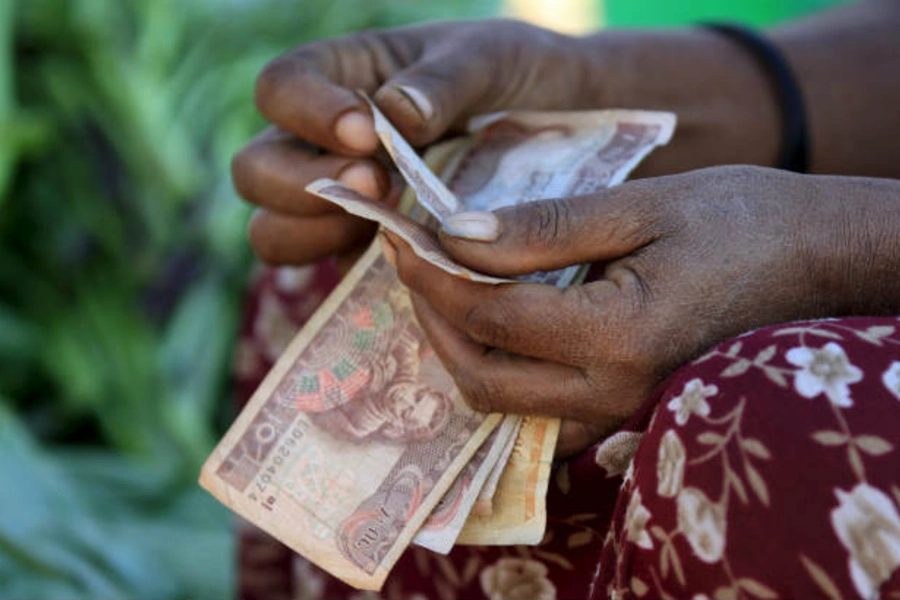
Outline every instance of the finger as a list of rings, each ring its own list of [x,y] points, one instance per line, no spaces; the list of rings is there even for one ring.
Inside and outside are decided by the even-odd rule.
[[[652,183],[638,182],[584,196],[535,201],[490,212],[461,213],[446,219],[440,232],[442,244],[458,260],[469,267],[489,274],[509,276],[543,270],[552,270],[575,264],[611,260],[625,256],[651,243],[665,233],[669,214],[660,198],[663,188]]]
[[[452,50],[437,49],[427,53],[408,68],[391,77],[375,94],[374,99],[387,117],[413,146],[423,146],[435,140],[459,122],[486,109],[489,89],[493,81],[491,70],[484,68],[467,53],[454,46]]]
[[[239,195],[255,205],[288,215],[301,216],[315,216],[326,213],[339,213],[343,210],[336,205],[306,192],[305,187],[314,180],[324,177],[335,179],[369,197],[382,199],[390,187],[389,178],[381,165],[370,159],[351,159],[331,154],[319,156],[308,146],[291,136],[270,128],[252,141],[235,156],[232,162],[232,175],[235,187]]]
[[[586,286],[574,286],[561,291],[550,286],[522,283],[493,285],[474,282],[451,275],[415,255],[407,244],[390,232],[384,233],[396,250],[396,266],[401,280],[414,291],[420,294],[443,316],[478,344],[525,356],[540,358],[577,366],[589,365],[595,357],[598,339],[610,344],[620,344],[623,328],[613,326],[629,316],[626,312],[636,307],[628,295],[635,293],[636,283],[624,276],[616,282],[605,280]]]
[[[272,265],[291,264],[297,265],[312,263],[334,254],[338,254],[353,249],[375,233],[375,224],[343,213],[324,215],[312,218],[301,218],[286,216],[263,209],[255,211],[248,228],[248,234],[252,248],[260,259]]]
[[[496,351],[475,342],[432,308],[422,296],[413,293],[412,302],[420,323],[437,355],[454,380],[469,405],[480,412],[493,412],[593,420],[606,417],[594,413],[592,399],[597,392],[581,370],[567,365]]]
[[[304,45],[270,62],[258,77],[256,87],[256,103],[261,113],[273,123],[317,145],[339,153],[359,156],[371,153],[377,146],[372,119],[355,90],[360,89],[373,94],[386,75],[395,72],[412,60],[412,48],[403,35],[395,35],[390,49],[382,40],[383,33],[369,32],[332,40],[319,41]]]

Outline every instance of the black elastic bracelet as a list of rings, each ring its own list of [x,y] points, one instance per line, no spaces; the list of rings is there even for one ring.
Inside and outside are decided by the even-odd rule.
[[[782,110],[782,147],[777,167],[783,169],[803,173],[808,172],[809,136],[807,120],[801,91],[792,70],[783,54],[765,37],[746,27],[727,23],[706,23],[701,25],[706,29],[722,34],[736,42],[755,56],[771,80]]]

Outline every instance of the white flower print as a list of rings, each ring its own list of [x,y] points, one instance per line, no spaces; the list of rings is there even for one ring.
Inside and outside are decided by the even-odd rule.
[[[848,492],[839,489],[835,490],[839,505],[831,513],[832,525],[838,537],[849,553],[848,563],[851,578],[861,597],[868,598],[877,598],[879,588],[900,565],[900,514],[891,499],[882,491],[866,483],[861,483]]]
[[[710,406],[706,399],[718,393],[718,388],[715,384],[706,385],[698,377],[688,382],[680,395],[667,402],[667,408],[675,413],[675,420],[678,425],[685,425],[692,413],[707,417],[710,413]]]
[[[642,432],[622,431],[609,437],[599,445],[595,454],[595,463],[606,471],[608,477],[623,474],[628,468],[637,450],[643,436]]]
[[[528,559],[512,558],[500,558],[497,562],[483,570],[480,574],[480,581],[483,592],[491,600],[555,600],[557,596],[556,589],[547,576],[548,570],[546,566],[540,562]]]
[[[315,268],[312,264],[299,267],[292,267],[284,266],[280,267],[275,270],[275,285],[278,290],[288,293],[301,291],[305,287],[311,282],[315,273]]]
[[[794,385],[795,389],[802,397],[813,398],[824,392],[831,403],[840,407],[850,407],[853,403],[850,396],[849,385],[861,381],[863,377],[862,371],[850,363],[843,348],[835,342],[830,342],[820,349],[804,347],[794,347],[786,353],[787,362],[802,368],[795,372]]]
[[[682,490],[686,453],[684,447],[677,433],[673,430],[669,430],[663,436],[659,446],[657,466],[657,492],[661,497],[674,498]]]
[[[699,488],[687,487],[680,492],[677,499],[677,515],[679,528],[685,535],[694,553],[703,561],[710,564],[718,562],[723,556],[726,539],[726,522],[723,507],[712,502]]]
[[[653,543],[646,526],[651,516],[651,512],[641,503],[641,494],[639,489],[635,489],[632,495],[626,511],[625,521],[626,527],[626,536],[627,540],[634,543],[639,547],[646,549],[653,549]]]
[[[882,375],[882,381],[887,389],[900,401],[900,361],[894,361]]]

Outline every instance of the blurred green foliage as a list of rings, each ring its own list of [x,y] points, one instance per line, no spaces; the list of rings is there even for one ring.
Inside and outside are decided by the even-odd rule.
[[[196,486],[198,468],[231,417],[228,372],[242,292],[252,260],[243,234],[249,210],[235,198],[226,170],[232,153],[264,125],[252,107],[252,82],[263,63],[294,44],[358,29],[439,18],[494,14],[497,2],[389,0],[0,0],[0,483],[0,598],[228,598],[233,591],[232,540],[229,514]]]

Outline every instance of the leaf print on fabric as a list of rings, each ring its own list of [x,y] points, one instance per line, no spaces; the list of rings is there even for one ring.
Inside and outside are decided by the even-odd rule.
[[[823,392],[831,403],[840,407],[850,407],[853,403],[850,395],[849,386],[862,380],[863,374],[859,368],[850,363],[843,348],[835,342],[830,342],[820,349],[804,347],[794,347],[786,353],[786,361],[801,368],[795,373],[794,386],[797,393],[806,398],[814,398]]]
[[[880,490],[866,483],[861,483],[848,492],[838,489],[834,490],[839,504],[831,513],[831,522],[837,536],[849,554],[848,560],[851,579],[860,595],[866,598],[876,597],[881,584],[900,566],[900,514],[889,496]]]
[[[697,414],[704,417],[710,414],[710,406],[705,399],[714,396],[718,393],[718,388],[715,384],[707,385],[699,378],[694,378],[686,384],[682,393],[671,400],[667,404],[667,408],[675,413],[675,420],[678,425],[685,425],[692,414]]]
[[[599,444],[595,456],[595,463],[607,472],[607,476],[610,477],[622,474],[626,471],[636,452],[643,436],[642,432],[622,431],[611,436]]]
[[[726,539],[726,521],[723,507],[712,502],[703,491],[697,488],[687,487],[680,492],[677,499],[677,516],[679,529],[683,532],[696,556],[705,562],[712,564],[718,562],[723,556]]]
[[[872,326],[863,331],[855,330],[855,334],[861,339],[878,346],[882,346],[883,339],[890,337],[895,332],[896,328],[892,326]]]
[[[674,498],[682,489],[686,455],[685,449],[677,433],[673,430],[669,430],[662,437],[659,447],[657,465],[657,492],[661,497]]]
[[[900,400],[900,361],[894,361],[882,375],[882,382],[889,392],[898,400]]]
[[[497,562],[483,570],[480,575],[480,581],[483,593],[491,600],[555,600],[557,596],[556,589],[552,582],[547,577],[548,569],[544,564],[530,559],[510,558],[501,558]]]
[[[651,517],[651,513],[642,503],[641,493],[639,489],[635,489],[632,495],[627,509],[625,518],[626,536],[627,540],[634,543],[640,547],[648,550],[653,548],[653,541],[647,529],[647,523]]]

